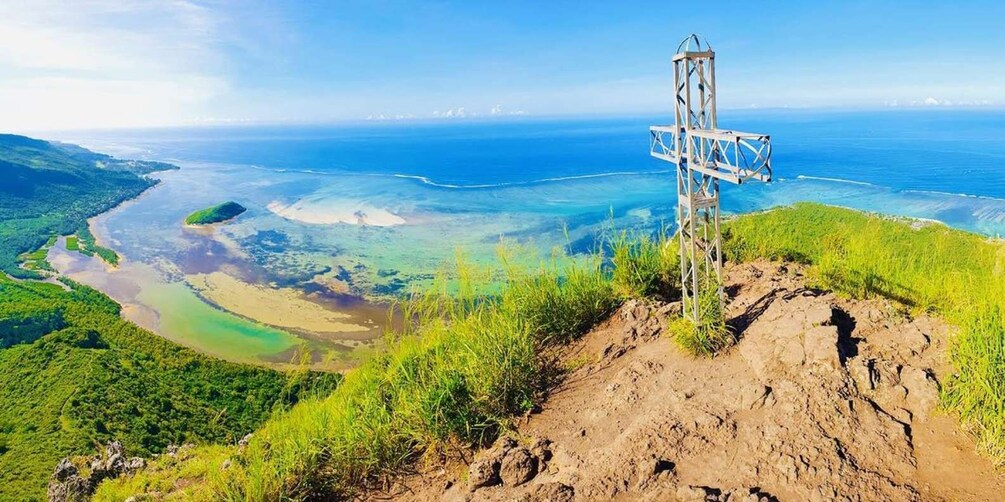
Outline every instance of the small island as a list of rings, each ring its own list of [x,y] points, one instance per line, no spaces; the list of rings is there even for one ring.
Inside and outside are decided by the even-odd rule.
[[[187,216],[185,220],[185,225],[204,225],[217,223],[226,221],[234,218],[246,211],[246,208],[237,203],[232,201],[228,201],[219,205],[196,211]]]

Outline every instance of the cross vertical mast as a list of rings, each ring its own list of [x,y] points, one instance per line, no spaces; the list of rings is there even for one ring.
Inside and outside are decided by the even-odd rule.
[[[677,212],[683,309],[683,315],[697,322],[700,318],[698,298],[705,288],[718,287],[718,298],[722,301],[722,263],[719,200],[719,180],[740,184],[748,180],[771,181],[770,157],[771,149],[769,136],[718,129],[716,110],[715,56],[709,45],[693,34],[681,42],[673,59],[674,105],[674,124],[670,126],[651,126],[651,156],[676,164],[678,205]]]

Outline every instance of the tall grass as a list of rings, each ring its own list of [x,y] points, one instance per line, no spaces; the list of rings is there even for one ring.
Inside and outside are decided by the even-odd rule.
[[[681,318],[670,321],[669,330],[676,344],[684,351],[694,356],[711,357],[734,343],[736,339],[733,333],[725,322],[725,314],[719,295],[719,285],[715,283],[709,283],[702,286],[698,296],[698,319]]]
[[[346,376],[341,386],[328,396],[306,401],[268,422],[224,470],[206,473],[201,484],[188,491],[189,497],[222,500],[324,499],[351,496],[424,457],[491,441],[511,419],[540,401],[555,370],[550,359],[541,356],[543,348],[577,337],[617,306],[618,298],[598,258],[585,261],[557,259],[529,271],[521,267],[512,267],[501,292],[481,275],[461,265],[455,284],[438,283],[432,290],[416,295],[401,307],[408,321],[402,331],[389,335],[389,349]],[[103,497],[114,498],[117,482],[103,484]]]
[[[917,312],[935,311],[960,328],[952,341],[949,357],[956,371],[944,382],[943,404],[946,409],[957,414],[966,428],[974,432],[981,449],[1000,465],[1005,465],[1005,333],[1002,313],[1005,309],[1005,245],[1001,242],[936,224],[919,226],[892,219],[817,204],[801,203],[794,206],[734,219],[727,224],[726,254],[731,260],[744,261],[758,258],[787,259],[812,264],[812,278],[819,287],[835,290],[854,297],[888,297],[910,306]]]
[[[621,233],[609,241],[610,268],[598,257],[578,262],[556,257],[532,269],[504,255],[505,286],[500,288],[484,274],[462,264],[453,283],[440,282],[402,305],[406,326],[388,337],[389,349],[346,376],[340,387],[327,396],[308,399],[266,423],[243,451],[196,448],[188,468],[192,476],[183,483],[172,460],[159,461],[136,477],[101,484],[97,500],[116,500],[140,492],[182,485],[184,498],[212,500],[298,500],[349,497],[421,460],[456,448],[487,443],[517,415],[529,409],[543,397],[557,368],[542,353],[550,346],[574,339],[613,310],[622,298],[656,295],[679,296],[677,249],[674,239],[664,235],[649,237]],[[961,327],[949,354],[957,370],[944,384],[944,405],[977,435],[982,449],[998,462],[1005,460],[1003,428],[1005,421],[1005,318],[1005,249],[979,236],[934,225],[916,229],[899,222],[842,209],[800,203],[793,207],[741,217],[727,223],[726,256],[736,261],[764,258],[793,260],[810,264],[817,285],[858,297],[881,296],[896,298],[920,311],[937,311]],[[714,288],[704,288],[702,298],[703,323],[677,326],[676,343],[694,354],[710,354],[722,349],[733,338],[722,322]],[[218,468],[228,457],[229,468]]]
[[[680,295],[680,263],[679,246],[676,237],[662,230],[654,235],[624,231],[613,231],[606,247],[611,254],[612,280],[616,292],[623,297],[647,297],[658,296],[669,299]]]

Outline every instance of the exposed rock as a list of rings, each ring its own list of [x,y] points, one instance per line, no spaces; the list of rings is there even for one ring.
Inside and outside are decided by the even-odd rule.
[[[761,408],[767,405],[769,406],[774,402],[774,398],[771,394],[771,388],[760,384],[754,384],[743,387],[740,392],[739,403],[742,409],[752,410]]]
[[[500,466],[499,475],[503,484],[510,486],[517,486],[527,482],[537,474],[538,470],[538,460],[527,448],[513,448],[507,452],[503,458]]]
[[[745,264],[728,270],[729,322],[738,336],[737,345],[711,359],[689,357],[658,334],[670,305],[634,300],[569,347],[564,361],[582,361],[564,383],[550,394],[544,410],[514,425],[526,448],[506,437],[476,456],[469,473],[472,487],[491,486],[473,494],[461,487],[446,487],[441,476],[431,476],[397,496],[409,500],[671,500],[769,502],[779,500],[997,500],[1005,487],[990,462],[977,456],[951,420],[933,418],[923,427],[911,426],[938,405],[939,390],[936,371],[945,356],[948,326],[924,315],[912,319],[890,303],[878,300],[853,300],[806,288],[799,265]],[[537,460],[536,475],[526,474],[530,457]]]
[[[79,474],[78,468],[68,459],[64,459],[59,462],[52,475],[49,482],[47,492],[47,497],[50,502],[81,502],[87,500],[91,492],[91,487],[88,479],[82,478]]]
[[[924,421],[939,403],[939,383],[927,371],[913,367],[905,367],[901,372],[900,378],[903,386],[907,390],[906,401],[912,414],[920,421]]]
[[[104,454],[93,456],[89,461],[90,473],[87,477],[80,476],[78,468],[68,459],[63,459],[57,466],[49,482],[47,494],[50,501],[67,501],[86,500],[94,490],[102,481],[133,473],[145,466],[145,461],[138,457],[126,458],[124,446],[118,440],[114,440],[105,446]]]
[[[242,453],[248,445],[250,441],[253,436],[253,433],[248,433],[239,440],[237,444],[238,446],[238,454]]]
[[[728,494],[724,496],[719,489],[702,486],[681,485],[676,492],[677,498],[682,502],[716,502],[729,500]]]
[[[838,346],[838,329],[834,326],[815,326],[804,332],[804,351],[807,362],[816,366],[834,370],[838,369],[841,365],[840,362]]]
[[[483,487],[497,485],[500,481],[499,474],[500,466],[500,462],[494,458],[475,460],[469,467],[469,473],[468,478],[470,491],[473,491]]]
[[[552,454],[551,447],[552,441],[546,438],[536,438],[531,442],[530,451],[534,456],[538,458],[541,463],[544,463],[551,460]]]

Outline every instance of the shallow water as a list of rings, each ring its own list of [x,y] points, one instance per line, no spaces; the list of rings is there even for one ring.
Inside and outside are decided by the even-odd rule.
[[[462,253],[469,262],[492,264],[500,242],[525,244],[545,254],[555,247],[578,253],[595,248],[597,237],[611,226],[651,229],[672,225],[675,181],[670,166],[648,156],[648,126],[656,117],[594,120],[536,120],[502,123],[375,124],[333,127],[260,127],[91,133],[60,138],[117,155],[173,161],[184,169],[157,174],[163,182],[136,200],[93,220],[95,235],[127,259],[117,274],[143,286],[132,301],[158,315],[154,329],[168,337],[224,357],[275,362],[291,356],[291,347],[304,340],[318,359],[368,351],[379,334],[383,307],[359,302],[355,297],[390,298],[424,282]],[[723,211],[737,213],[808,200],[906,216],[935,219],[960,228],[995,235],[1005,234],[1005,112],[909,111],[865,113],[734,112],[719,119],[729,127],[773,134],[775,183],[724,188]],[[219,270],[248,283],[303,291],[304,299],[344,313],[373,329],[342,334],[281,331],[233,317],[201,301],[185,279]],[[199,231],[180,225],[189,212],[227,200],[239,202],[249,210],[232,222]],[[200,311],[199,303],[215,315],[171,314]],[[231,326],[218,315],[243,322]],[[144,273],[132,271],[133,263],[142,264]]]

